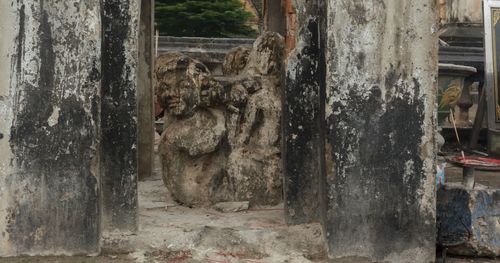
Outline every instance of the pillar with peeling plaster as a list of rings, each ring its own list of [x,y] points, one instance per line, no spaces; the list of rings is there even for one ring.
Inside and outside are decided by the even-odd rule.
[[[99,185],[99,156],[98,149],[100,105],[99,100],[101,41],[100,0],[37,1],[17,0],[0,0],[0,56],[1,60],[0,67],[0,257],[26,255],[95,254],[99,252],[100,225]]]
[[[338,259],[364,260],[380,262],[433,262],[435,258],[435,144],[434,133],[436,128],[435,113],[436,102],[438,6],[435,0],[410,1],[315,0],[296,3],[298,21],[297,44],[289,59],[285,95],[283,129],[284,146],[285,210],[287,222],[293,224],[318,221],[322,223],[330,257]]]
[[[438,68],[438,41],[437,37],[438,9],[436,0],[361,1],[343,0],[328,0],[328,40],[326,104],[326,178],[327,182],[326,215],[323,222],[331,256],[335,258],[357,257],[379,262],[435,262],[435,168],[436,92]]]

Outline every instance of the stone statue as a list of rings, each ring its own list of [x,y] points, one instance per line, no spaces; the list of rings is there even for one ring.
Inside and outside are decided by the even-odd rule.
[[[159,147],[159,151],[162,156],[163,180],[175,199],[181,203],[192,206],[204,205],[210,203],[212,199],[213,192],[218,190],[217,181],[222,178],[224,173],[223,166],[225,159],[224,153],[220,149],[226,132],[224,110],[215,107],[211,108],[203,107],[203,102],[200,95],[202,87],[210,74],[209,70],[200,62],[183,55],[174,53],[161,56],[157,59],[156,76],[156,95],[160,104],[166,111],[164,119],[164,130]]]
[[[227,125],[231,150],[228,159],[226,168],[228,175],[235,183],[235,192],[238,200],[249,200],[256,203],[275,204],[280,202],[282,198],[282,177],[280,149],[281,111],[282,75],[284,56],[284,39],[277,33],[266,33],[257,39],[249,55],[247,64],[244,68],[235,78],[235,87],[243,86],[248,93],[246,103],[240,110],[239,114],[231,113],[230,120]]]
[[[267,33],[257,39],[251,52],[240,47],[227,54],[224,65],[225,77],[213,77],[203,63],[180,54],[173,53],[160,56],[157,60],[155,89],[158,101],[166,112],[164,119],[165,127],[159,147],[162,158],[164,182],[176,200],[183,204],[191,206],[205,206],[219,202],[236,201],[249,201],[251,205],[278,204],[282,198],[280,146],[281,94],[282,86],[281,77],[284,46],[282,37],[274,33]]]
[[[227,76],[232,76],[240,74],[245,68],[247,66],[250,53],[250,50],[244,47],[239,47],[232,49],[225,57],[223,63],[223,74]]]

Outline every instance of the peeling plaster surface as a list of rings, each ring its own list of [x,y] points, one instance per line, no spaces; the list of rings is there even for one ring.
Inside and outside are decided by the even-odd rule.
[[[435,152],[435,93],[437,72],[437,38],[435,31],[437,21],[436,4],[435,0],[411,1],[398,1],[330,0],[328,20],[327,99],[326,111],[327,131],[327,144],[331,144],[330,157],[328,152],[326,162],[332,162],[332,166],[327,170],[328,186],[326,228],[331,256],[337,258],[357,256],[383,262],[434,262],[435,214],[435,197],[433,180]]]
[[[100,6],[98,0],[78,1],[47,1],[7,0],[0,3],[2,14],[0,18],[0,55],[5,63],[0,66],[0,172],[0,256],[34,255],[89,254],[97,253],[99,248],[98,187],[96,159],[98,130],[96,126],[99,111],[97,101],[100,76],[99,68],[100,50]]]

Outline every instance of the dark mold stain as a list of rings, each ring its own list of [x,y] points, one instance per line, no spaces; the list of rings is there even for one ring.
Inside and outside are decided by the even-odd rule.
[[[19,33],[17,39],[17,55],[16,53],[17,60],[16,69],[19,75],[21,72],[23,48],[25,31],[25,6],[26,5],[22,4],[19,10]]]
[[[355,92],[360,87],[354,86],[349,88],[350,92],[346,106],[336,102],[332,107],[341,113],[327,119],[329,129],[327,137],[333,144],[332,156],[336,165],[336,176],[329,182],[333,199],[328,208],[328,231],[335,234],[329,238],[330,247],[338,247],[347,246],[344,242],[368,234],[359,232],[359,225],[368,225],[373,233],[369,235],[372,239],[370,243],[375,245],[375,256],[381,260],[394,251],[404,251],[405,247],[415,247],[422,242],[432,240],[433,235],[425,236],[426,233],[433,233],[433,225],[415,224],[416,220],[423,221],[428,215],[420,214],[418,189],[422,188],[423,180],[426,176],[423,171],[424,166],[419,147],[422,135],[421,126],[424,115],[424,101],[418,98],[420,84],[414,81],[410,82],[412,87],[398,86],[399,80],[407,78],[405,74],[393,69],[385,76],[385,90],[415,89],[415,97],[393,98],[389,95],[385,97],[386,111],[381,108],[383,104],[380,87],[372,86],[370,98],[366,100]],[[355,154],[356,160],[349,159],[348,152]],[[407,162],[412,164],[409,171],[405,169]]]
[[[366,55],[364,52],[357,52],[355,58],[355,63],[358,70],[364,69],[363,68],[365,63]]]
[[[51,27],[48,19],[48,15],[43,8],[43,2],[42,0],[40,6],[41,12],[40,25],[38,29],[38,36],[40,40],[40,55],[39,53],[40,64],[39,79],[37,86],[31,86],[26,83],[24,87],[26,91],[24,102],[26,106],[14,105],[14,108],[23,109],[16,114],[11,135],[11,146],[18,161],[28,169],[41,165],[43,169],[50,169],[54,164],[47,160],[54,157],[46,154],[48,149],[43,146],[46,142],[50,142],[55,139],[51,134],[51,131],[46,131],[47,121],[52,111],[52,97],[54,90],[55,54],[54,55]],[[21,60],[23,56],[23,37],[19,36],[18,41],[17,68],[19,75],[21,71]],[[47,147],[53,148],[59,146],[56,144],[47,144]],[[20,9],[24,10],[24,6]]]
[[[324,104],[326,79],[325,75],[326,67],[325,61],[326,25],[326,9],[324,5],[316,2],[309,2],[304,4],[308,13],[303,15],[304,22],[300,34],[307,44],[296,57],[299,61],[295,69],[296,76],[287,76],[283,105],[283,160],[285,175],[285,216],[288,223],[293,224],[299,224],[320,221],[320,201],[321,183],[323,146]]]
[[[367,19],[367,11],[365,7],[365,5],[362,0],[353,0],[349,5],[347,9],[347,11],[349,14],[354,20],[358,25],[363,25],[367,24],[368,20]]]

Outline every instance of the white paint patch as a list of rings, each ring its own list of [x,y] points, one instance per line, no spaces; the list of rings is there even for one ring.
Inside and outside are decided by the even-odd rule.
[[[407,162],[406,160],[404,171],[403,177],[403,181],[405,185],[408,185],[410,180],[413,175],[414,177],[415,172],[414,161],[412,160],[408,160]]]
[[[52,127],[59,123],[58,122],[59,116],[60,108],[56,106],[57,107],[54,107],[51,115],[48,119],[48,124],[51,128]]]

